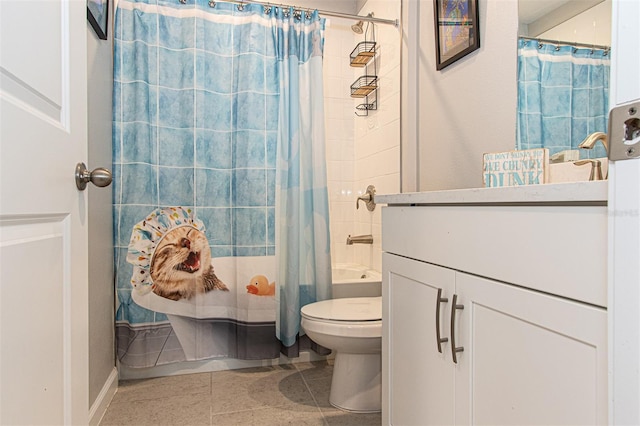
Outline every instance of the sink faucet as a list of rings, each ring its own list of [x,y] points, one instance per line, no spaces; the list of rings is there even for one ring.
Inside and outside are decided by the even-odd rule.
[[[601,161],[596,159],[585,159],[587,160],[582,160],[572,163],[577,166],[583,166],[581,165],[591,164],[591,170],[589,179],[590,181],[599,180],[603,180]]]
[[[599,139],[602,143],[608,156],[609,151],[607,135],[602,132],[594,132],[586,137],[578,146],[579,148],[588,149],[593,149],[593,148]]]
[[[600,140],[604,146],[607,157],[608,157],[609,153],[608,141],[607,134],[600,132],[594,132],[586,137],[578,146],[579,148],[588,149],[593,149],[597,141]],[[598,164],[592,162],[592,169],[591,173],[590,180],[602,180],[602,174],[600,170],[600,163],[598,160]],[[606,175],[603,179],[608,179],[608,169]]]
[[[349,235],[346,242],[347,245],[360,244],[372,244],[373,242],[373,236],[371,235],[365,235],[353,236]]]

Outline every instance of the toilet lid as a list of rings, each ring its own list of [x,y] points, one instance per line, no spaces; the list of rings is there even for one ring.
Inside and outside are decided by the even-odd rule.
[[[340,321],[378,321],[382,319],[382,314],[381,297],[360,297],[356,298],[344,298],[327,300],[319,302],[312,303],[302,307],[301,312],[303,316],[327,320]]]

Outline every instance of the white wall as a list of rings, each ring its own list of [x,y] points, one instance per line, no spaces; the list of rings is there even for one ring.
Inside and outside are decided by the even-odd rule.
[[[112,220],[112,187],[100,188],[90,185],[88,189],[89,275],[89,403],[92,407],[115,368],[114,323],[113,245]],[[111,138],[113,73],[112,52],[112,14],[109,18],[108,40],[99,40],[91,27],[87,23],[88,96],[88,161],[87,165],[90,170],[99,167],[111,168],[112,160],[111,149],[112,143]]]
[[[515,150],[515,135],[517,92],[516,78],[517,64],[518,2],[513,0],[479,0],[481,48],[440,71],[435,70],[434,14],[432,2],[403,0],[405,26],[404,31],[405,71],[403,141],[403,190],[418,190],[422,191],[482,187],[482,154],[488,152]],[[544,38],[577,40],[589,43],[609,45],[611,0],[607,0],[556,28],[539,36]],[[408,175],[407,170],[416,170]],[[417,18],[411,18],[414,11]]]
[[[368,185],[374,185],[378,194],[400,193],[400,33],[400,29],[390,25],[376,25],[376,36],[378,54],[376,58],[379,81],[378,98],[378,110],[370,111],[368,117],[355,117],[355,176],[356,192],[360,195],[365,191]],[[355,234],[373,234],[374,245],[350,245],[348,249],[354,253],[356,263],[362,264],[381,272],[381,206],[377,206],[373,212],[369,212],[361,202],[361,206],[355,213]],[[374,16],[386,19],[400,19],[400,1],[378,0],[369,0],[360,11],[361,16],[373,12]],[[354,80],[363,72],[354,68]],[[365,39],[358,37],[358,42]]]
[[[543,33],[538,36],[540,38],[563,41],[570,41],[591,44],[611,46],[611,0],[605,0],[605,1],[566,21]]]
[[[354,145],[354,115],[353,102],[350,96],[350,86],[353,81],[353,71],[349,64],[349,54],[354,46],[354,34],[349,27],[355,22],[330,18],[326,27],[324,57],[324,78],[327,161],[327,171],[330,211],[331,254],[333,263],[351,263],[355,258],[347,251],[346,240],[348,234],[354,234],[354,219],[356,199],[354,181],[355,156]]]
[[[402,0],[405,10],[417,8],[417,28],[405,27],[405,48],[410,56],[405,63],[412,67],[415,78],[408,78],[406,91],[408,95],[403,101],[404,115],[410,117],[410,109],[419,108],[413,122],[403,126],[403,144],[417,146],[417,181],[419,191],[482,187],[482,153],[513,150],[515,145],[516,105],[516,47],[518,19],[518,2],[511,0],[479,0],[480,26],[480,49],[438,72],[435,67],[434,14],[432,1],[422,1],[416,4],[411,0]],[[416,159],[403,157],[403,165],[411,166]],[[412,42],[411,37],[417,37],[416,42]],[[411,20],[407,18],[407,25],[411,25]]]
[[[375,185],[378,193],[396,193],[400,191],[400,80],[399,29],[388,25],[376,25],[376,39],[378,48],[377,63],[379,80],[378,99],[378,110],[369,112],[367,117],[355,116],[356,106],[364,100],[350,98],[350,85],[360,76],[364,74],[363,68],[350,67],[350,54],[359,42],[364,41],[364,35],[355,35],[350,28],[354,21],[331,18],[325,36],[324,67],[325,103],[329,197],[333,263],[358,263],[377,270],[381,270],[381,225],[380,206],[373,212],[369,212],[362,202],[360,209],[356,210],[356,200],[370,184]],[[400,17],[400,0],[369,0],[359,14],[364,15],[373,11],[375,16],[386,19],[395,19]],[[374,245],[345,245],[348,234],[354,235],[373,234]],[[374,68],[370,65],[369,72],[373,73]]]
[[[307,8],[339,12],[352,14],[356,13],[356,1],[352,0],[297,0],[290,2],[286,2],[283,4],[288,4],[303,8]]]

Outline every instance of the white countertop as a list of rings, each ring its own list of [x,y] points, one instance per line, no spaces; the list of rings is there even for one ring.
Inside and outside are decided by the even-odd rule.
[[[375,202],[379,204],[425,205],[444,204],[482,204],[511,203],[551,203],[558,204],[571,203],[606,204],[608,199],[608,182],[606,181],[577,182],[492,188],[477,188],[421,192],[393,194],[375,194]]]

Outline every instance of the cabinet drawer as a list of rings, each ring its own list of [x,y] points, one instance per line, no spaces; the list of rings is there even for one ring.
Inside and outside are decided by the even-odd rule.
[[[513,284],[605,307],[607,299],[606,273],[607,245],[607,219],[606,206],[564,206],[454,205],[456,206],[396,206],[382,208],[382,247],[384,251]]]

